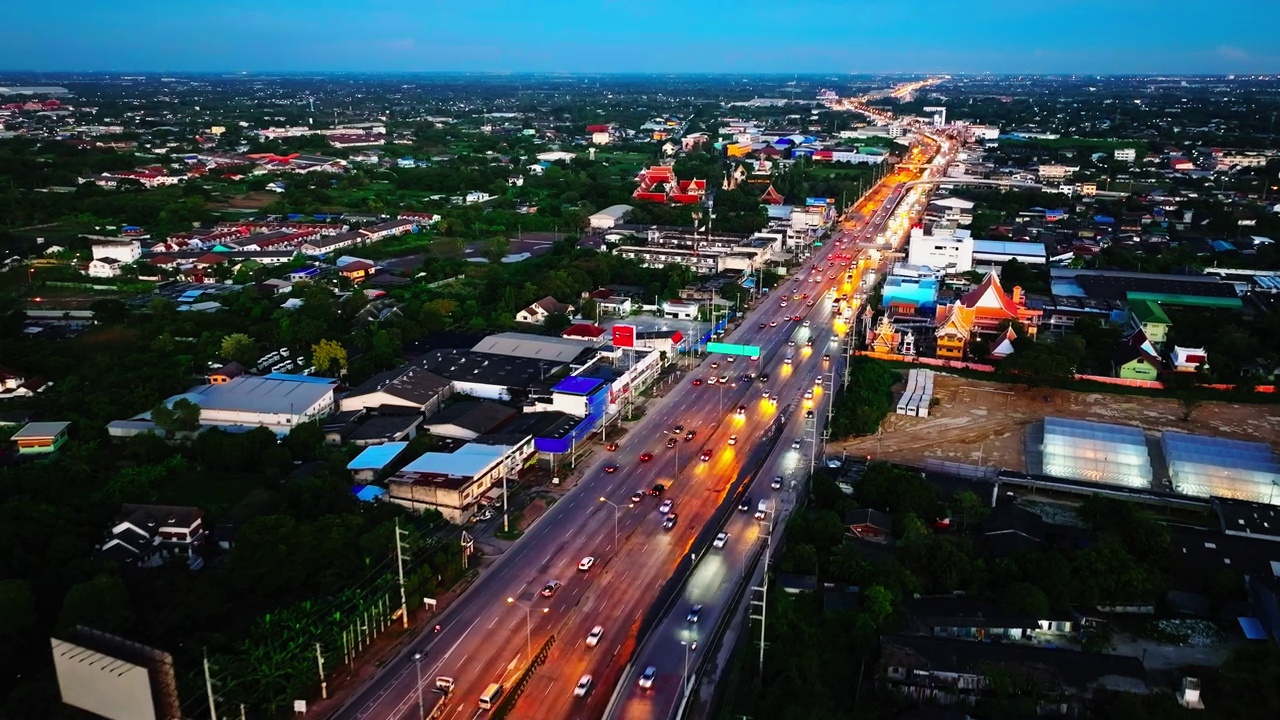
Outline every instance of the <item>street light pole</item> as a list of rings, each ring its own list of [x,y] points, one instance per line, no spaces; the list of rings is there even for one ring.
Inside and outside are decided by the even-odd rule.
[[[419,710],[419,717],[425,717],[422,684],[422,680],[420,663],[424,656],[421,652],[415,652],[413,656],[417,679],[417,691]]]
[[[601,496],[598,501],[611,505],[615,511],[614,515],[615,525],[615,540],[614,549],[616,553],[619,549],[619,518],[621,507],[620,505],[606,499],[605,497]]]
[[[687,697],[690,690],[689,665],[690,651],[696,651],[697,645],[696,641],[689,642],[681,640],[680,643],[685,648],[684,671],[682,678],[682,696]]]
[[[532,662],[531,643],[531,614],[533,609],[531,605],[527,605],[518,601],[513,597],[507,597],[508,604],[512,604],[522,608],[526,611],[526,657]],[[541,608],[544,614],[549,612],[549,608]]]

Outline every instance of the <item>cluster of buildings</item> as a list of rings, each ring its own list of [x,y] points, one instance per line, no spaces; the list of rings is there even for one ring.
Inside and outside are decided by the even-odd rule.
[[[211,227],[171,234],[163,240],[123,239],[98,242],[91,246],[92,258],[85,269],[90,276],[103,278],[119,276],[124,268],[134,263],[141,263],[152,269],[161,268],[180,272],[185,276],[203,276],[209,267],[230,266],[252,261],[265,265],[286,263],[301,255],[321,259],[342,250],[364,246],[397,236],[414,233],[436,221],[438,217],[427,213],[402,213],[399,217],[354,228],[340,217],[332,221],[302,218],[258,221],[221,222]],[[139,277],[150,277],[146,272],[140,272]]]
[[[348,467],[357,481],[382,481],[383,499],[418,510],[437,510],[452,522],[462,522],[481,509],[485,495],[504,479],[517,480],[521,471],[540,460],[553,464],[565,456],[573,457],[578,444],[631,401],[632,396],[656,380],[664,361],[671,362],[688,346],[680,332],[614,333],[613,337],[587,322],[558,338],[514,332],[489,336],[470,348],[430,349],[405,366],[379,374],[357,387],[343,388],[330,378],[276,373],[253,375],[240,368],[212,371],[208,382],[165,401],[170,406],[182,399],[199,406],[199,433],[213,427],[234,433],[264,427],[282,436],[305,422],[320,421],[328,442],[366,448]],[[108,424],[108,435],[119,440],[145,433],[166,434],[146,413]],[[423,431],[439,438],[442,449],[412,457],[403,454],[408,443]]]

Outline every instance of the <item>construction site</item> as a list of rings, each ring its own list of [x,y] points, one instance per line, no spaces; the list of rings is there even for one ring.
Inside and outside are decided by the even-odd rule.
[[[1280,406],[1209,401],[1190,404],[1167,398],[1074,391],[983,381],[936,373],[932,377],[932,402],[926,414],[888,414],[877,434],[831,445],[829,454],[859,456],[924,467],[947,463],[1116,484],[1203,493],[1176,487],[1177,459],[1162,457],[1170,442],[1188,434],[1222,440],[1229,448],[1227,454],[1239,454],[1240,447],[1227,441],[1248,441],[1257,452],[1280,441]],[[1119,464],[1125,462],[1120,449],[1125,435],[1145,436],[1152,470],[1130,471]],[[895,386],[895,398],[908,392],[906,383]],[[1046,443],[1046,433],[1055,436]]]

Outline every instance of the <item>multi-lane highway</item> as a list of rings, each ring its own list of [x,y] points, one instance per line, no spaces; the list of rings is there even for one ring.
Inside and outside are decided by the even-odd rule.
[[[668,718],[679,696],[687,647],[690,654],[699,628],[710,628],[728,605],[730,589],[747,566],[751,548],[761,542],[762,524],[753,517],[759,500],[768,500],[770,512],[790,507],[798,490],[790,482],[805,477],[812,446],[791,447],[798,437],[810,443],[823,418],[830,377],[822,387],[814,381],[839,369],[839,347],[831,339],[849,329],[833,316],[832,297],[859,294],[862,274],[877,267],[857,251],[883,232],[913,170],[893,172],[847,215],[839,237],[825,245],[791,278],[751,309],[731,339],[734,343],[761,346],[760,358],[710,356],[683,378],[680,386],[648,405],[646,416],[632,426],[616,451],[595,453],[582,467],[580,481],[501,556],[494,559],[468,591],[439,618],[441,631],[423,633],[334,716],[343,720],[396,720],[419,716],[419,692],[429,708],[436,675],[454,677],[454,693],[444,701],[439,718],[482,717],[477,700],[491,682],[510,686],[549,637],[557,639],[547,658],[520,697],[512,718],[600,718],[616,685],[624,683],[619,717]],[[652,640],[637,648],[639,624],[672,574],[690,565],[693,540],[737,490],[739,481],[758,467],[750,512],[736,513],[728,521],[729,540],[698,563],[680,601],[649,635]],[[621,675],[636,653],[636,668],[657,667],[653,686],[640,693],[636,678]],[[592,688],[579,698],[573,691],[582,675],[592,675]],[[785,426],[776,446],[761,441],[779,421]],[[663,501],[671,501],[675,525],[664,530]],[[704,606],[696,624],[686,617],[693,604]],[[587,646],[588,634],[602,627],[597,645]],[[667,488],[661,496],[647,494],[659,482]],[[589,570],[578,569],[587,556],[596,560]],[[781,489],[769,486],[778,474],[785,478]],[[551,582],[558,583],[553,592],[541,592]]]

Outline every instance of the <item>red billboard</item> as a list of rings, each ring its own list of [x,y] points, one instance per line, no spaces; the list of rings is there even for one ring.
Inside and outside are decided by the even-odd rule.
[[[619,324],[612,327],[612,344],[614,347],[627,348],[635,348],[635,326]]]

